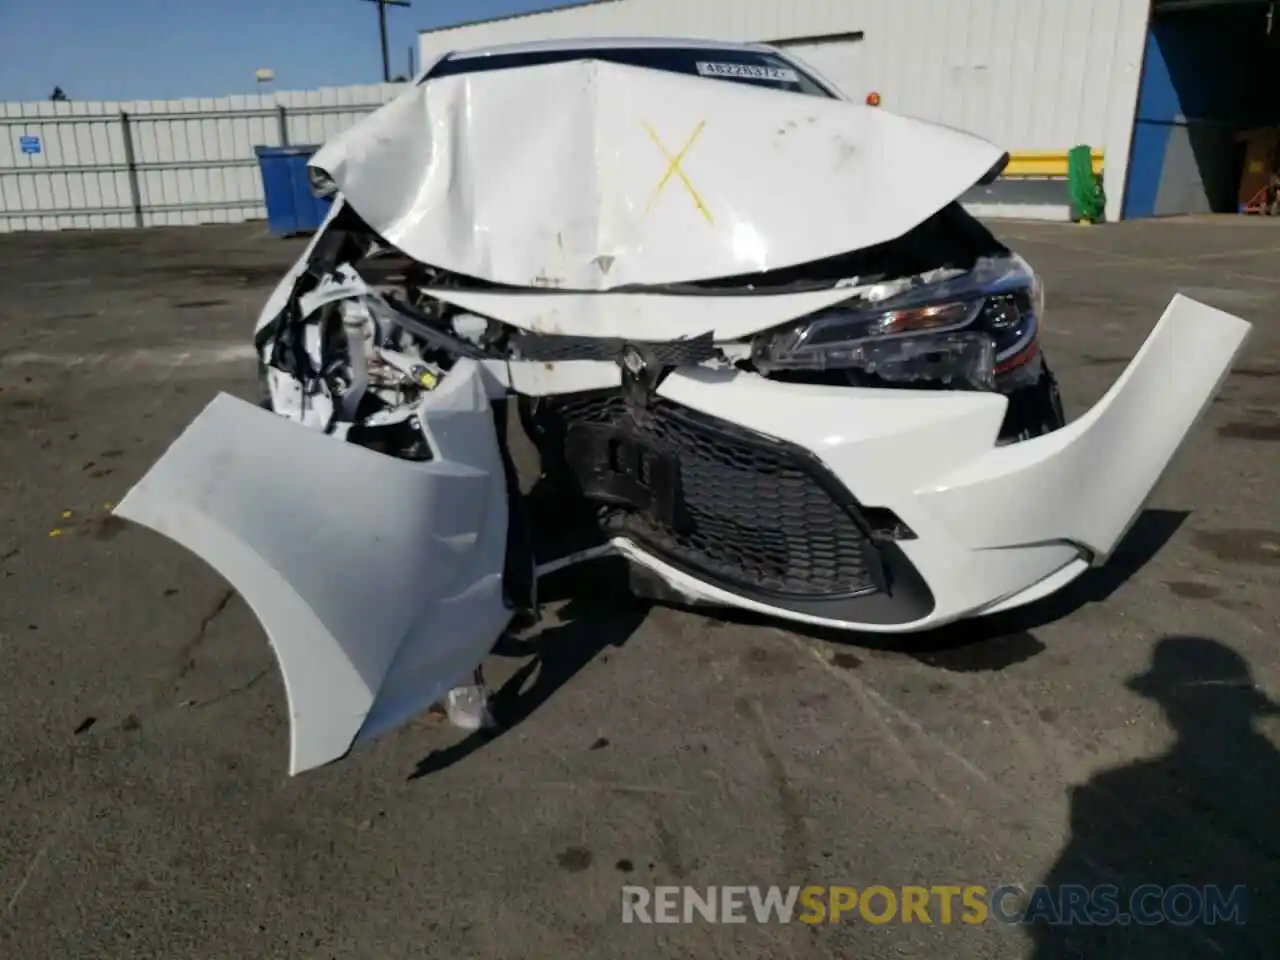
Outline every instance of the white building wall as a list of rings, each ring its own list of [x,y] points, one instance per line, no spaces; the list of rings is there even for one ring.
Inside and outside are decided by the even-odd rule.
[[[672,36],[739,41],[765,41],[788,47],[803,38],[864,32],[862,42],[795,46],[796,51],[860,102],[871,89],[879,92],[887,109],[967,129],[1013,151],[1064,151],[1082,142],[1105,150],[1109,220],[1119,216],[1148,18],[1148,0],[634,0],[608,0],[576,7],[420,34],[420,62],[425,65],[448,51],[530,40],[609,36]]]

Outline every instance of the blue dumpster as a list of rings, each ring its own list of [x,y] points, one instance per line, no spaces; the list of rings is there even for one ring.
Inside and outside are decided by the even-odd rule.
[[[307,174],[307,163],[319,146],[287,147],[255,146],[260,169],[270,232],[285,237],[318,231],[329,211],[333,199],[316,197],[311,191]]]

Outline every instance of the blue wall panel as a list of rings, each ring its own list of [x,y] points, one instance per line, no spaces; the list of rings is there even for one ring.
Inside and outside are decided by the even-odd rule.
[[[1144,55],[1144,63],[1136,114],[1136,118],[1140,121],[1169,123],[1173,121],[1182,112],[1179,97],[1161,39],[1162,32],[1155,23],[1149,26]]]
[[[1123,213],[1124,219],[1154,217],[1164,162],[1172,129],[1172,123],[1138,120],[1135,126]]]

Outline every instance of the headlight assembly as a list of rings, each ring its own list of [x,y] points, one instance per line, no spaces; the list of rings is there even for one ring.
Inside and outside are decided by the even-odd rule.
[[[965,384],[978,389],[995,389],[996,380],[1028,364],[1038,356],[1038,322],[1043,300],[1040,281],[1022,258],[1014,255],[983,259],[970,271],[931,275],[869,288],[858,298],[762,336],[753,343],[752,361],[761,372],[842,370],[866,374],[891,382],[926,380]]]

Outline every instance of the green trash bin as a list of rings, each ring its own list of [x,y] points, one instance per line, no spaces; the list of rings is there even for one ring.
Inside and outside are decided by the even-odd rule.
[[[1105,196],[1101,177],[1093,171],[1092,150],[1089,145],[1078,145],[1068,152],[1068,183],[1070,194],[1071,219],[1076,222],[1097,223],[1103,219],[1105,211]]]

